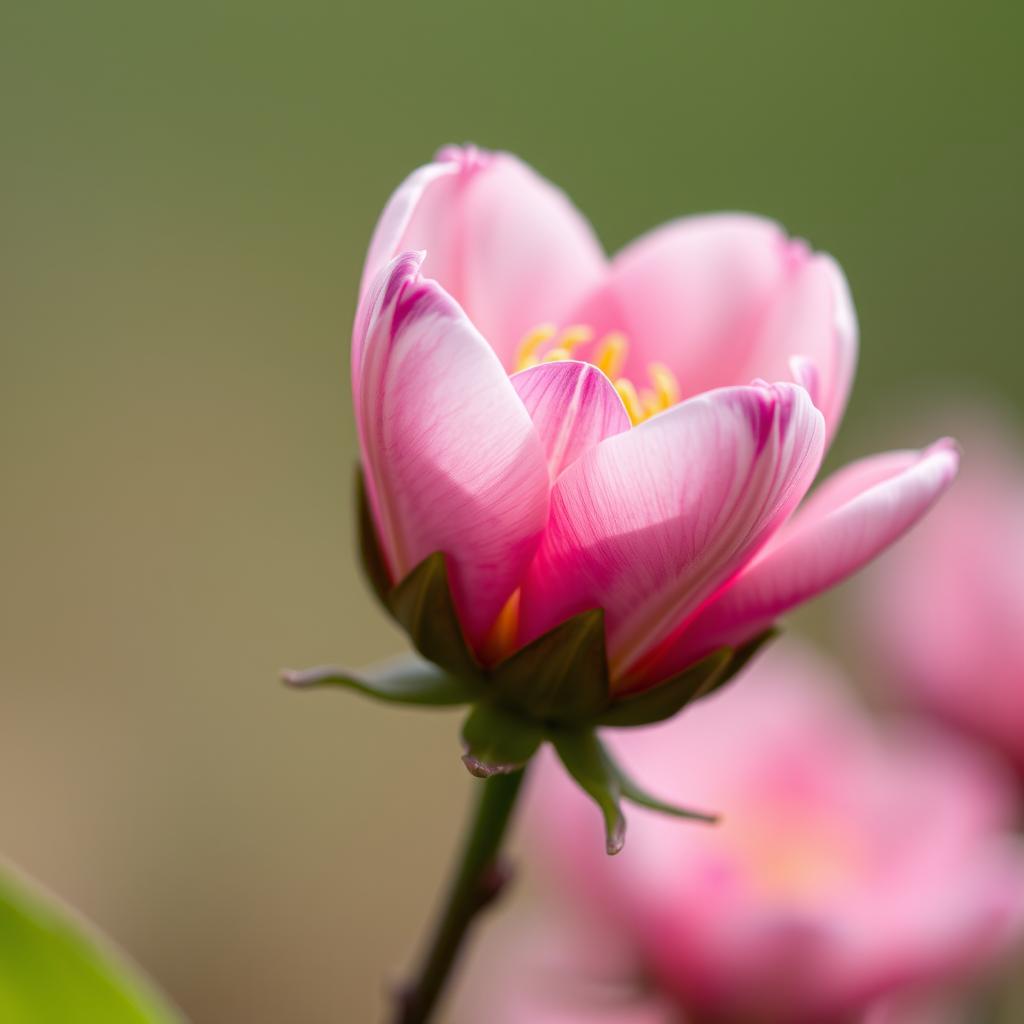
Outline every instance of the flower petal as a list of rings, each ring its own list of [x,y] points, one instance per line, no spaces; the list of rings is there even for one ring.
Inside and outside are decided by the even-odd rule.
[[[626,373],[641,378],[650,362],[664,362],[676,375],[687,396],[725,385],[748,383],[753,375],[737,377],[737,368],[746,364],[758,316],[784,280],[790,259],[786,235],[777,224],[759,217],[737,214],[713,214],[678,219],[641,236],[614,257],[604,297],[594,296],[592,307],[578,317],[603,331],[622,330],[628,335],[631,347]]]
[[[954,480],[960,459],[955,444],[946,438],[922,452],[895,452],[878,455],[850,465],[827,480],[736,581],[705,606],[651,671],[665,676],[720,645],[740,643],[758,633],[790,609],[845,579],[883,551],[919,520]]]
[[[790,239],[775,222],[745,214],[714,214],[681,219],[663,226],[634,241],[614,258],[607,283],[589,296],[571,318],[593,325],[599,334],[622,330],[630,339],[630,357],[624,372],[633,379],[643,379],[651,362],[665,363],[676,376],[685,397],[718,387],[748,383],[755,379],[789,380],[794,358],[805,364],[797,381],[815,380],[819,402],[832,436],[842,414],[853,375],[857,345],[856,321],[846,282],[837,264],[827,255],[811,253],[804,241]]]
[[[614,678],[620,679],[705,599],[739,570],[802,498],[816,471],[823,447],[823,421],[802,388],[789,384],[719,390],[691,399],[628,431],[605,440],[562,474],[553,490],[548,529],[522,589],[521,634],[527,641],[576,613],[598,607],[605,609],[609,655]]]
[[[605,375],[591,364],[577,361],[560,361],[540,364],[516,374],[511,378],[513,385],[530,414],[544,447],[552,480],[591,448],[605,438],[630,429],[630,420],[619,394]]]
[[[540,439],[526,410],[490,347],[443,288],[419,276],[420,254],[403,254],[388,265],[368,292],[356,322],[364,335],[359,379],[355,383],[359,431],[369,497],[384,554],[393,580],[400,580],[425,557],[439,550],[447,554],[455,601],[470,642],[479,648],[496,616],[517,585],[537,545],[548,511],[549,477]]]
[[[451,216],[457,198],[461,165],[458,160],[439,154],[438,160],[417,169],[408,176],[390,197],[376,224],[364,264],[359,296],[363,297],[384,267],[400,252],[425,248],[430,244],[431,274],[440,281],[452,278],[454,271],[454,232],[444,221]],[[409,244],[410,237],[420,237],[420,244]]]
[[[364,289],[380,267],[402,250],[427,250],[426,271],[460,304],[479,331],[487,338],[508,370],[514,369],[515,351],[524,335],[543,322],[557,322],[603,279],[608,264],[590,225],[562,192],[514,156],[504,153],[486,153],[471,147],[448,147],[439,153],[436,162],[413,173],[389,201],[375,231],[364,273]]]
[[[781,290],[761,323],[751,366],[756,373],[769,379],[782,378],[795,361],[794,378],[801,383],[813,381],[815,403],[825,417],[829,439],[833,436],[842,418],[855,374],[858,346],[857,321],[847,282],[841,269],[832,257],[818,253],[809,256]]]

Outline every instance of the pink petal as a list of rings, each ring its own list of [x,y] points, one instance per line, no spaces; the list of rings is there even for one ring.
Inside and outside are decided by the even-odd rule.
[[[827,254],[813,254],[802,263],[776,297],[759,330],[752,366],[758,375],[771,379],[783,377],[787,368],[797,361],[797,380],[810,375],[815,389],[815,403],[825,416],[829,438],[834,435],[843,415],[855,373],[858,345],[857,321],[847,282],[838,264]]]
[[[574,361],[561,361],[541,364],[513,375],[511,381],[533,420],[544,447],[552,480],[577,459],[600,441],[630,428],[630,420],[620,397],[606,376],[591,364]]]
[[[713,214],[676,220],[643,236],[614,257],[608,282],[586,299],[571,318],[594,325],[599,334],[618,329],[628,334],[631,346],[626,375],[643,380],[650,362],[663,362],[677,375],[684,397],[727,385],[746,384],[757,378],[772,380],[790,379],[792,360],[799,360],[799,382],[813,381],[830,436],[838,425],[853,376],[857,345],[856,320],[843,273],[829,256],[811,253],[804,242],[790,239],[778,224],[748,214]]]
[[[522,637],[529,640],[576,613],[598,607],[605,609],[609,653],[614,677],[621,678],[710,594],[736,573],[799,502],[814,476],[822,453],[824,431],[821,417],[801,387],[785,384],[720,390],[694,398],[598,445],[563,473],[553,488],[549,527],[522,589]]]
[[[488,339],[509,371],[514,367],[515,352],[524,335],[541,323],[558,322],[606,275],[606,258],[591,228],[566,195],[513,155],[450,147],[438,154],[437,162],[415,171],[391,198],[377,226],[364,271],[364,287],[381,266],[402,250],[427,250],[426,270],[462,307],[479,331]]]
[[[461,164],[459,160],[439,154],[439,159],[412,172],[391,196],[377,222],[364,263],[360,292],[362,298],[384,267],[400,252],[424,248],[430,243],[431,272],[437,280],[450,278],[454,272],[454,234],[445,223],[457,201]],[[408,244],[409,236],[420,236],[421,244]]]
[[[828,480],[731,586],[704,607],[651,672],[665,677],[718,646],[741,643],[757,634],[790,609],[845,579],[883,551],[919,520],[955,478],[959,460],[956,444],[946,439],[921,452],[895,452],[878,455],[849,465]]]
[[[355,384],[360,440],[370,499],[383,549],[393,579],[400,580],[425,557],[439,550],[448,556],[455,599],[469,640],[477,646],[518,583],[535,549],[548,512],[549,477],[541,442],[526,410],[490,347],[457,305],[436,283],[419,277],[420,255],[403,254],[388,265],[368,292],[356,322],[364,333],[360,376]]]
[[[631,243],[614,258],[607,287],[605,312],[612,321],[595,325],[606,330],[620,329],[627,333],[631,346],[627,374],[639,378],[651,362],[665,362],[676,374],[687,396],[725,385],[749,383],[752,374],[740,379],[736,372],[747,361],[759,315],[784,280],[790,260],[786,236],[777,224],[759,217],[737,214],[713,214],[680,219],[661,226]],[[580,320],[599,319],[582,315]]]

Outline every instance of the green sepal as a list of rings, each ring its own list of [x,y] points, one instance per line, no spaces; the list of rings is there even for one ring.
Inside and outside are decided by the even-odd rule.
[[[625,800],[658,812],[680,818],[710,824],[718,823],[718,816],[681,807],[654,796],[646,791],[626,774],[592,730],[551,731],[549,736],[563,764],[572,777],[599,807],[604,820],[607,853],[614,856],[624,846],[626,821],[620,805]]]
[[[377,598],[387,607],[389,594],[392,588],[389,572],[378,539],[368,496],[365,477],[361,467],[356,468],[356,496],[359,552],[362,568]]]
[[[685,706],[714,688],[720,677],[726,673],[736,654],[729,648],[721,648],[678,674],[634,696],[626,696],[618,700],[597,717],[597,724],[604,726],[636,726],[650,724],[672,717]]]
[[[457,616],[449,584],[446,559],[443,553],[436,552],[425,559],[388,594],[387,603],[393,615],[409,636],[414,646],[426,659],[459,676],[480,676],[482,669],[468,646]]]
[[[487,702],[482,702],[475,705],[463,725],[462,736],[465,751],[463,761],[470,773],[479,778],[487,778],[493,775],[510,773],[522,769],[537,750],[544,738],[544,731],[540,725]]]
[[[622,793],[619,773],[594,732],[586,730],[577,731],[551,732],[550,737],[555,749],[565,768],[586,793],[594,800],[601,812],[604,822],[607,853],[612,856],[621,851],[625,841],[626,821],[621,809],[620,800]]]
[[[303,670],[285,670],[282,674],[283,681],[294,688],[310,688],[335,687],[349,689],[381,701],[413,705],[442,706],[460,705],[472,702],[481,695],[471,679],[453,676],[434,665],[410,655],[392,659],[359,675],[353,674],[347,670],[330,666],[315,667]]]
[[[774,640],[782,633],[778,627],[771,627],[744,644],[736,648],[734,655],[722,674],[714,680],[709,688],[700,695],[705,696],[719,689],[738,675],[762,649],[766,645]]]
[[[356,480],[358,533],[361,564],[374,592],[387,610],[409,636],[417,650],[428,660],[458,675],[479,676],[481,669],[467,644],[456,613],[449,583],[446,559],[442,552],[435,552],[423,560],[397,586],[392,583],[376,530],[363,471],[359,467]]]
[[[0,1019],[6,1023],[100,1021],[104,1024],[170,1024],[185,1020],[130,961],[88,923],[16,869],[0,860]]]
[[[612,761],[613,765],[618,777],[621,794],[623,798],[633,803],[658,812],[688,820],[698,821],[707,824],[718,824],[719,815],[691,810],[665,801],[652,795],[641,787],[625,773],[619,765]],[[610,755],[605,749],[605,756],[611,761]]]
[[[584,612],[561,624],[512,655],[494,670],[489,685],[496,701],[538,721],[562,724],[591,719],[607,707],[609,698],[608,668],[605,645],[604,614],[601,609]]]

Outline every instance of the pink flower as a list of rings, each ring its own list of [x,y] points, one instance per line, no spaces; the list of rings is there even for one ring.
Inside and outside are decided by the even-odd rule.
[[[1024,460],[1008,434],[978,416],[966,429],[969,455],[963,479],[936,516],[863,580],[862,595],[865,649],[878,653],[877,665],[908,701],[931,711],[1001,749],[1024,775]]]
[[[856,323],[846,283],[838,265],[762,218],[730,213],[669,222],[607,261],[589,225],[563,195],[514,156],[448,148],[402,183],[380,217],[367,257],[352,347],[353,387],[369,501],[386,567],[394,583],[437,550],[445,553],[455,604],[468,641],[484,664],[492,664],[577,613],[603,608],[612,684],[618,694],[656,684],[713,649],[751,639],[786,611],[848,576],[909,528],[954,478],[958,458],[952,443],[864,460],[834,477],[798,512],[846,404],[856,360]]]
[[[633,774],[659,779],[664,794],[724,815],[717,828],[686,828],[653,811],[637,810],[631,821],[632,840],[617,859],[603,856],[596,838],[598,826],[584,797],[544,758],[532,788],[532,837],[565,904],[559,908],[544,900],[541,921],[519,949],[507,939],[500,947],[501,966],[485,962],[475,987],[497,1007],[505,1004],[505,985],[519,1006],[534,1005],[521,1021],[671,1021],[681,1019],[796,1024],[848,1021],[883,997],[920,992],[924,986],[961,981],[1007,952],[1024,927],[1024,850],[1011,832],[1016,809],[1011,783],[976,749],[909,723],[878,728],[856,707],[828,666],[782,643],[729,688],[662,726],[620,732],[611,747]],[[555,950],[530,948],[540,934]],[[509,978],[507,960],[520,972]]]

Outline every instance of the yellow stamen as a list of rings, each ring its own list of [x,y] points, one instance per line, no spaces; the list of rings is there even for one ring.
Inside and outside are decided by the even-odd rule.
[[[585,325],[572,325],[562,331],[557,340],[560,347],[571,350],[581,344],[589,342],[593,339],[593,330]]]
[[[621,332],[612,332],[604,336],[589,360],[612,381],[623,402],[632,422],[637,424],[675,405],[681,399],[681,391],[676,377],[666,365],[656,362],[649,365],[648,372],[652,387],[645,387],[639,392],[632,381],[622,376],[629,348],[628,339]],[[538,365],[542,362],[556,362],[577,358],[574,349],[593,341],[593,330],[585,325],[572,325],[559,332],[553,325],[545,324],[536,328],[525,336],[517,351],[516,370],[522,370]],[[540,356],[541,349],[550,343],[550,349]]]
[[[653,390],[649,388],[644,388],[640,393],[640,398],[644,413],[644,419],[648,418],[662,411],[665,407],[661,402],[660,396]]]
[[[593,334],[591,329],[582,325],[574,325],[561,332],[555,339],[555,347],[548,351],[543,358],[542,362],[554,362],[567,360],[573,358],[573,349],[592,340]]]
[[[620,376],[623,368],[628,347],[628,342],[624,335],[616,331],[605,336],[593,360],[594,364],[600,369],[613,381]]]
[[[539,360],[536,354],[540,347],[556,335],[556,327],[551,324],[543,324],[529,332],[523,339],[517,351],[516,362],[516,370],[522,370],[538,364]]]
[[[648,372],[652,381],[660,403],[659,411],[671,407],[680,401],[680,388],[676,377],[664,364],[655,362],[650,365]]]
[[[631,381],[626,378],[619,378],[614,385],[622,400],[631,421],[635,425],[643,421],[647,416],[635,387]]]

